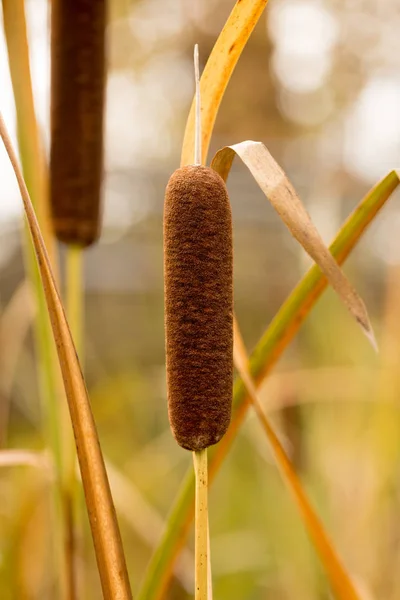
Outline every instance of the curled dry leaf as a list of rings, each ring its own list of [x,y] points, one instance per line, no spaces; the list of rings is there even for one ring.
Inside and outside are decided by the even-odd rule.
[[[318,553],[327,575],[338,600],[360,600],[356,592],[352,582],[341,563],[321,523],[308,500],[300,481],[277,435],[263,411],[257,395],[256,386],[250,373],[248,356],[245,347],[236,319],[234,319],[234,330],[235,341],[234,350],[234,361],[252,404],[266,434],[277,465],[289,489],[293,496],[302,518],[303,522]]]
[[[317,264],[359,325],[375,349],[377,349],[375,338],[365,305],[327,248],[296,192],[283,170],[261,142],[247,141],[218,150],[211,164],[226,182],[235,156],[239,156],[251,173],[261,189],[277,212],[294,237]]]
[[[132,598],[120,534],[104,462],[85,384],[72,338],[52,272],[49,259],[37,220],[22,174],[19,164],[3,119],[0,114],[0,134],[16,176],[23,202],[39,267],[61,369],[75,437],[80,468],[104,598],[108,600],[128,600]]]

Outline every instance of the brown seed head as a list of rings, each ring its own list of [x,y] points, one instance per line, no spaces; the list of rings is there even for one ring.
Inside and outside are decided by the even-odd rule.
[[[200,450],[218,442],[229,427],[231,410],[233,371],[233,339],[232,228],[230,204],[224,181],[213,169],[201,166],[188,166],[176,170],[171,177],[166,188],[164,215],[164,265],[167,378],[169,418],[173,434],[180,445],[188,450]]]
[[[50,194],[55,234],[62,241],[85,246],[92,243],[99,236],[100,194],[103,153],[103,117],[105,74],[105,46],[106,0],[54,0],[52,4],[51,67],[51,141],[50,164]]]

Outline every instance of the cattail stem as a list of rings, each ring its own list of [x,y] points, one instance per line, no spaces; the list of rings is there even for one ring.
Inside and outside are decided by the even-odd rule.
[[[207,550],[208,554],[207,559],[207,566],[208,566],[207,576],[208,586],[207,584],[208,596],[208,600],[213,600],[212,578],[211,559],[210,544],[209,523],[207,518]]]
[[[82,247],[78,245],[70,244],[67,246],[66,261],[66,307],[68,316],[68,320],[76,349],[79,355],[80,361],[82,364],[82,351],[83,303],[82,286],[83,256]]]
[[[68,599],[73,600],[79,597],[79,574],[77,570],[77,538],[76,533],[79,517],[81,513],[79,503],[80,497],[76,474],[76,448],[72,428],[69,424],[68,406],[64,404],[63,408],[65,412],[63,421],[66,425],[64,435],[65,477],[64,483],[65,489],[65,516],[67,527],[66,550],[68,584]],[[82,325],[83,316],[82,301],[82,247],[70,243],[67,247],[66,258],[66,309],[71,331],[76,349],[82,365],[82,340],[83,336]]]
[[[201,149],[202,145],[201,126],[201,107],[200,84],[199,59],[199,53],[198,44],[195,44],[194,51],[194,62],[195,84],[196,111],[195,128],[194,160],[194,165],[201,165],[202,161],[202,154]]]
[[[193,452],[193,459],[196,483],[195,496],[195,600],[208,600],[208,589],[209,585],[208,574],[208,548],[209,544],[208,525],[208,476],[207,453],[207,448]]]

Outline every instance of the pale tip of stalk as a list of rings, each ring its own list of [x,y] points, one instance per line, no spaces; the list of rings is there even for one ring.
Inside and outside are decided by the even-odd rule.
[[[377,354],[379,353],[379,349],[375,335],[371,325],[370,324],[368,328],[363,327],[363,331],[365,335],[369,341],[371,345]]]
[[[353,305],[349,307],[351,313],[361,327],[364,334],[377,354],[379,353],[379,348],[377,343],[372,325],[369,318],[367,309],[362,299],[358,297],[357,300],[357,308]]]
[[[195,104],[196,108],[195,129],[195,137],[194,160],[194,165],[201,165],[202,160],[201,153],[201,110],[200,87],[199,55],[199,51],[198,44],[195,44],[194,49],[194,62],[195,84]]]

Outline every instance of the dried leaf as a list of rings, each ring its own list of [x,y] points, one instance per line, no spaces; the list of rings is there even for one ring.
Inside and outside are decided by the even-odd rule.
[[[376,350],[376,343],[372,328],[365,305],[346,277],[341,269],[327,248],[285,173],[266,148],[261,142],[247,141],[220,149],[212,161],[211,165],[226,181],[235,155],[239,156],[243,162],[248,168],[261,189],[295,238],[318,265],[361,328]]]
[[[12,165],[17,179],[38,262],[61,369],[77,446],[78,457],[101,581],[104,597],[108,600],[128,600],[132,598],[119,529],[96,429],[84,380],[64,311],[52,272],[49,259],[35,214],[18,162],[2,117],[0,114],[0,134]]]

